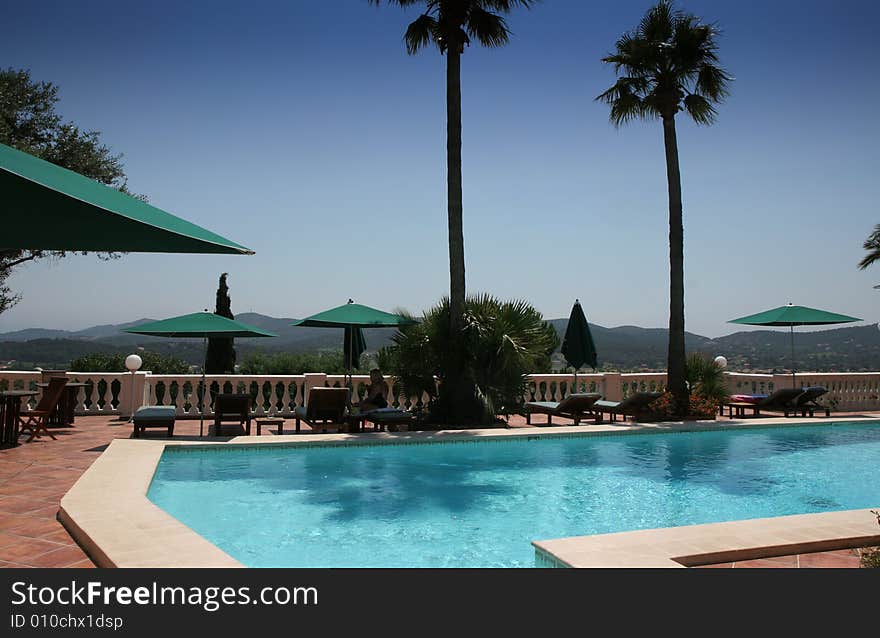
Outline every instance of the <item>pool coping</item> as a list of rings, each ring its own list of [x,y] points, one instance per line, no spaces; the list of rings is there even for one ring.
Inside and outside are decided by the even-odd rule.
[[[224,441],[184,440],[115,439],[60,500],[59,520],[99,567],[149,568],[172,567],[246,567],[240,562],[150,501],[146,494],[165,448],[207,448],[336,445],[348,446],[468,441],[492,438],[545,438],[754,429],[784,426],[825,425],[858,422],[857,417],[844,420],[768,418],[742,421],[706,421],[653,424],[617,424],[387,433],[279,435],[267,442],[266,437],[243,436]],[[559,567],[682,567],[785,554],[880,544],[880,527],[869,509],[777,517],[533,541],[538,562]]]

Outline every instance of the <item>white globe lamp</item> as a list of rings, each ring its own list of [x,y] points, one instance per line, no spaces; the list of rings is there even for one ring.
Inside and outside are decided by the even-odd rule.
[[[141,368],[142,364],[142,359],[139,355],[135,354],[131,354],[126,358],[125,363],[126,368],[131,372],[135,372]]]
[[[131,372],[130,389],[131,395],[130,414],[128,422],[131,422],[133,419],[135,396],[134,397],[135,379],[135,373],[142,367],[142,358],[136,354],[130,354],[125,360],[125,368]]]
[[[714,362],[718,367],[723,369],[727,367],[727,359],[723,356],[719,356],[715,357]]]

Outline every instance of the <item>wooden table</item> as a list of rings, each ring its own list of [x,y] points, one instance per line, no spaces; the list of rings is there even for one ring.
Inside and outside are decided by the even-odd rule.
[[[75,413],[79,389],[91,385],[83,382],[69,382],[65,385],[65,389],[58,404],[50,416],[47,422],[47,426],[69,427],[73,427],[74,423]],[[37,387],[42,388],[47,388],[49,383],[37,383]],[[97,395],[97,383],[94,388]],[[93,396],[93,400],[97,401],[97,396]],[[111,391],[108,384],[107,392]],[[112,397],[107,398],[108,402]]]
[[[257,435],[261,436],[261,430],[264,425],[268,427],[273,426],[277,426],[277,434],[283,434],[283,427],[285,419],[278,417],[268,417],[264,418],[256,418],[257,430]]]
[[[5,446],[14,446],[18,445],[19,425],[19,421],[21,410],[21,398],[37,396],[38,392],[25,390],[12,390],[0,392],[0,445]]]

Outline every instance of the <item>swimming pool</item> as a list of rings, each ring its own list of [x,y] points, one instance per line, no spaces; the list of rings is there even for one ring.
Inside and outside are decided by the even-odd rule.
[[[352,446],[217,446],[210,449],[167,446],[148,492],[149,499],[248,567],[534,567],[532,540],[590,534],[870,507],[880,504],[880,425],[843,423],[812,426],[658,434],[513,438],[420,444]]]

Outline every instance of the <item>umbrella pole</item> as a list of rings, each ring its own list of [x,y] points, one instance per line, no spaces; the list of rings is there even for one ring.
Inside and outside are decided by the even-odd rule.
[[[791,355],[792,377],[792,388],[796,387],[795,375],[796,375],[795,369],[794,354],[794,347],[793,324],[790,327],[790,339]]]
[[[201,392],[200,415],[200,437],[204,436],[203,435],[204,411],[205,389],[206,370],[207,358],[207,334],[204,338],[204,348],[205,352],[203,365],[203,369],[201,383]]]
[[[574,388],[573,392],[568,393],[570,394],[575,394],[578,392],[577,377],[578,370],[577,367],[574,371],[574,381],[573,388]]]

